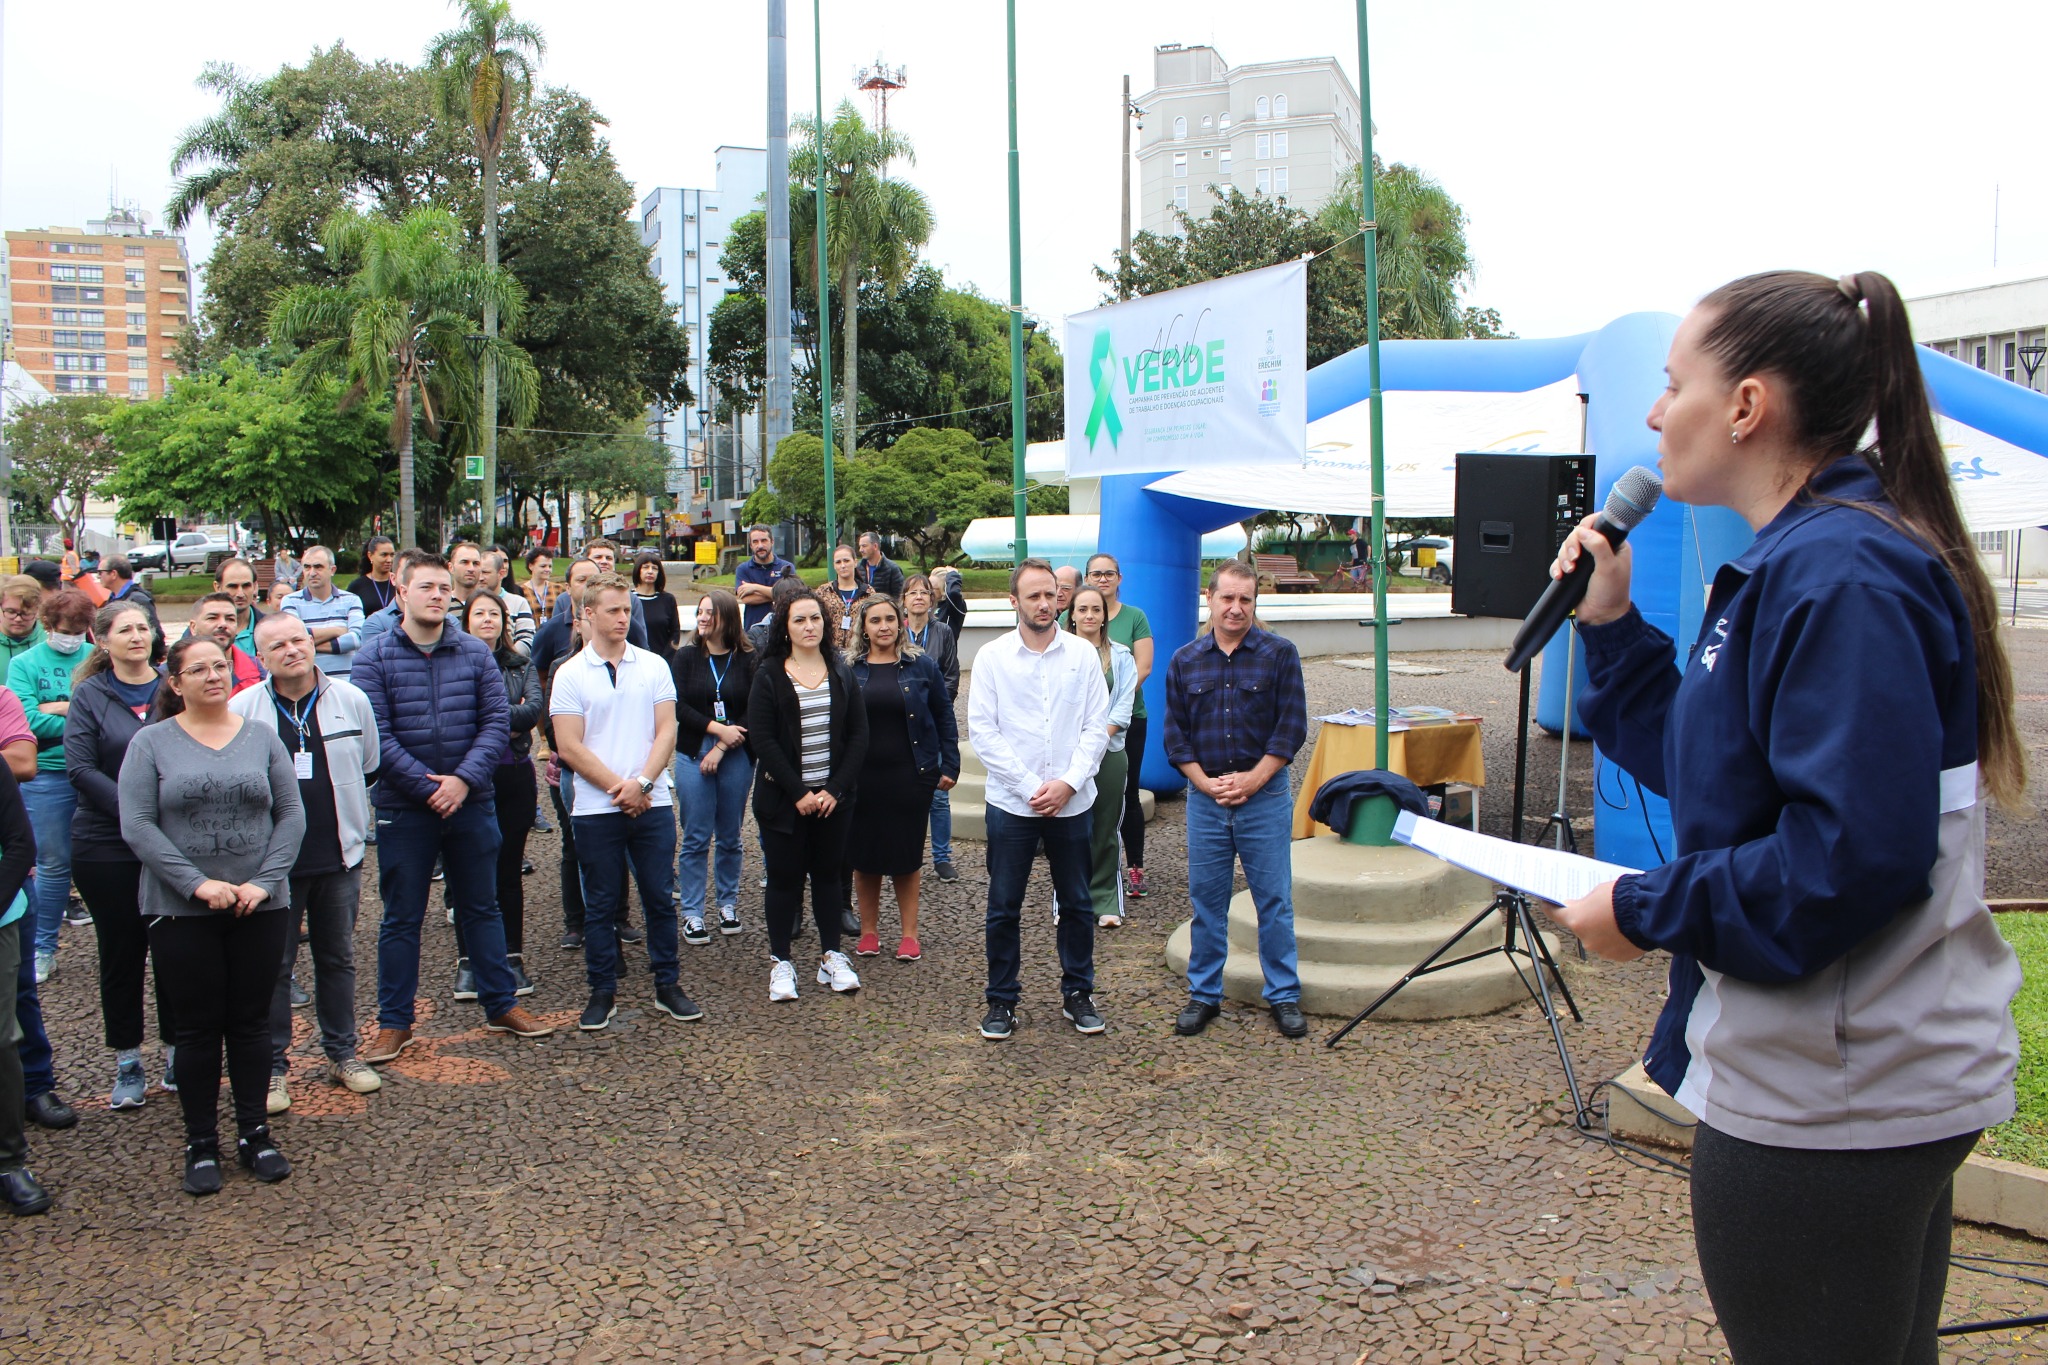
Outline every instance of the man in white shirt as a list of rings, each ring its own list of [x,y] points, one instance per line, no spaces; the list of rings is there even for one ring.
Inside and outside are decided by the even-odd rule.
[[[1010,595],[1019,626],[979,650],[970,679],[969,737],[988,774],[985,802],[988,895],[985,930],[989,977],[981,1036],[998,1041],[1011,1037],[1020,992],[1020,910],[1034,860],[1042,843],[1060,905],[1089,906],[1090,844],[1096,772],[1107,746],[1109,697],[1097,651],[1057,628],[1057,579],[1046,561],[1027,558],[1012,571]],[[1057,938],[1062,968],[1063,1014],[1084,1034],[1102,1033],[1105,1025],[1092,1000],[1094,915],[1082,911],[1058,916]]]
[[[670,669],[656,654],[629,644],[632,589],[623,578],[603,573],[590,581],[578,602],[591,643],[555,670],[550,705],[556,754],[573,774],[572,825],[584,896],[584,942],[590,998],[578,1024],[583,1031],[603,1030],[614,1015],[618,962],[617,916],[625,904],[628,862],[639,885],[647,920],[647,945],[656,983],[655,1007],[679,1021],[697,1020],[703,1014],[678,985],[679,928],[674,882],[678,835],[669,772],[677,737],[676,692]]]

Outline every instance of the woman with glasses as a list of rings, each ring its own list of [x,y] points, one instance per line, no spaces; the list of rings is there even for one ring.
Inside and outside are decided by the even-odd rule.
[[[38,619],[44,591],[34,578],[24,574],[11,577],[0,583],[0,669],[10,667],[13,659],[45,641],[45,633]]]
[[[121,835],[118,782],[129,744],[145,723],[162,682],[154,666],[159,644],[146,612],[125,600],[102,608],[93,627],[97,644],[78,671],[65,733],[66,775],[78,795],[71,836],[77,886],[92,916],[99,962],[99,995],[106,1046],[115,1052],[116,1072],[108,1107],[117,1111],[144,1105],[147,1087],[141,1056],[144,1027],[144,978],[149,949],[146,923],[140,908],[141,864]],[[160,980],[156,996],[159,1041],[164,1045],[166,1089],[173,1083],[173,1052],[166,991]]]
[[[222,1182],[217,1110],[224,1047],[238,1133],[238,1161],[261,1181],[282,1181],[292,1168],[270,1137],[266,1111],[272,1056],[269,1011],[289,932],[288,880],[306,825],[292,758],[275,731],[248,723],[228,709],[233,665],[212,638],[187,636],[171,647],[156,710],[162,721],[143,727],[130,741],[117,789],[123,839],[141,863],[140,901],[162,985],[168,989],[186,1139],[184,1189],[195,1196],[216,1193]]]
[[[38,745],[37,774],[23,785],[23,796],[36,836],[37,868],[30,900],[35,914],[35,982],[40,985],[54,974],[60,927],[71,892],[71,829],[78,795],[65,774],[64,737],[75,671],[88,641],[96,610],[88,598],[73,588],[45,595],[40,609],[45,641],[17,656],[9,666],[8,685],[21,702]]]

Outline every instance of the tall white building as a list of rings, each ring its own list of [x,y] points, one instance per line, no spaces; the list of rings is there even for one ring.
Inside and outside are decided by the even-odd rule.
[[[749,439],[756,423],[728,424],[707,433],[704,415],[715,409],[713,387],[707,377],[710,318],[730,286],[719,263],[732,222],[762,207],[766,178],[766,149],[722,146],[716,148],[715,189],[657,188],[647,195],[641,207],[641,241],[654,252],[651,265],[690,340],[689,382],[697,401],[687,410],[652,411],[649,418],[671,449],[670,491],[683,496],[685,509],[698,523],[736,520],[738,507],[759,477],[758,439]]]
[[[1312,212],[1328,200],[1341,174],[1362,160],[1359,98],[1354,87],[1334,57],[1315,57],[1230,67],[1213,47],[1166,44],[1154,49],[1154,88],[1136,101],[1144,113],[1138,151],[1140,216],[1133,229],[1177,233],[1172,210],[1179,207],[1200,219],[1228,189],[1279,197]]]

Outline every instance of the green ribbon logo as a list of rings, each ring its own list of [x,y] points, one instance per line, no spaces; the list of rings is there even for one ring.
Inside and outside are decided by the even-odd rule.
[[[1106,430],[1114,449],[1118,444],[1123,425],[1114,405],[1114,384],[1119,371],[1112,349],[1111,332],[1105,328],[1095,334],[1089,369],[1089,375],[1093,392],[1092,404],[1085,431],[1090,450],[1094,449],[1099,433]]]

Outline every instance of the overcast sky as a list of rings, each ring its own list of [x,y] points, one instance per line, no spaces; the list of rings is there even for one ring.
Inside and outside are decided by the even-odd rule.
[[[2048,159],[2043,159],[2039,60],[2048,47],[2048,5],[1841,4],[1812,0],[1539,4],[1526,0],[1385,0],[1373,6],[1373,107],[1381,156],[1425,168],[1467,208],[1479,273],[1468,294],[1524,337],[1573,333],[1641,308],[1679,312],[1715,283],[1758,268],[1883,269],[1909,294],[2048,273]],[[192,83],[209,58],[264,74],[338,39],[363,56],[414,60],[454,13],[436,0],[355,0],[337,7],[250,0],[104,0],[86,10],[17,1],[5,9],[4,91],[0,95],[0,221],[10,228],[82,222],[107,207],[110,189],[160,215],[171,184],[166,158],[180,130],[215,107]],[[1343,0],[1179,0],[1171,5],[1032,0],[1023,7],[1020,68],[1026,307],[1049,318],[1095,305],[1101,293],[1088,267],[1108,260],[1119,228],[1117,99],[1123,74],[1146,91],[1154,44],[1212,42],[1232,64],[1334,53],[1356,78],[1354,7]],[[588,94],[607,117],[618,162],[642,194],[656,185],[709,185],[716,145],[764,145],[765,4],[612,0],[514,0],[550,42],[543,78]],[[994,0],[824,0],[826,103],[850,93],[853,69],[879,55],[910,73],[891,115],[919,150],[911,177],[932,196],[938,228],[929,253],[953,279],[1007,297],[1003,7]],[[791,112],[814,107],[810,4],[793,0],[790,41]],[[203,223],[190,236],[201,262],[212,244]]]

